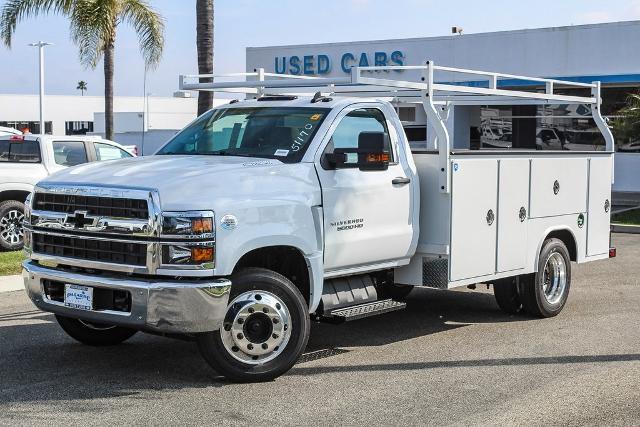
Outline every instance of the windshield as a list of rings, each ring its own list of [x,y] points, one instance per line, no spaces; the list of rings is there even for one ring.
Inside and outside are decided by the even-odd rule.
[[[286,162],[299,162],[318,128],[324,119],[329,109],[311,108],[294,108],[262,107],[260,108],[230,108],[214,110],[204,114],[178,134],[156,153],[160,155],[176,154],[197,155],[225,155],[250,157],[273,158]]]

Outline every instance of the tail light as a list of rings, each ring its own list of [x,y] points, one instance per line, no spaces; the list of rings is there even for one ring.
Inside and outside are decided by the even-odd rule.
[[[609,258],[614,258],[616,257],[617,251],[615,247],[610,247],[609,250]]]

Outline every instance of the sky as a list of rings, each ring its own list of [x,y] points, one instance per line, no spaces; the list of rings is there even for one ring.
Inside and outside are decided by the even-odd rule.
[[[519,29],[574,25],[640,19],[640,0],[537,0],[533,1],[495,0],[392,0],[215,0],[214,70],[220,73],[245,71],[245,47],[437,36],[449,35],[452,26],[462,26],[465,34]],[[46,48],[45,60],[46,80],[45,86],[47,94],[79,94],[76,87],[79,80],[88,82],[88,95],[103,95],[102,63],[94,70],[87,70],[79,63],[77,49],[70,40],[68,24],[64,16],[44,15],[19,22],[10,49],[0,43],[0,93],[34,94],[38,92],[37,49],[26,45],[40,39],[56,44]],[[164,16],[166,22],[165,49],[162,61],[157,69],[149,73],[147,80],[147,92],[157,96],[168,96],[178,89],[178,75],[197,73],[195,19],[195,0],[149,0],[150,4]],[[139,53],[136,36],[130,27],[120,25],[117,34],[115,73],[115,95],[120,96],[143,96],[144,65]],[[0,0],[1,8],[7,0]]]

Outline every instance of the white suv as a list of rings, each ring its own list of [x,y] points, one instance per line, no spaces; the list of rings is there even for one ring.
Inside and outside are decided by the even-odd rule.
[[[23,245],[23,236],[22,223],[24,216],[24,202],[28,194],[32,192],[35,183],[57,171],[73,166],[93,161],[121,159],[135,156],[117,143],[92,136],[68,136],[5,134],[0,134],[0,250],[20,250]]]

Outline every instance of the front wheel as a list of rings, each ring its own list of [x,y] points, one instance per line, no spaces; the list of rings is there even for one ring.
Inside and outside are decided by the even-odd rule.
[[[307,304],[300,292],[291,281],[279,274],[269,270],[258,268],[247,268],[232,277],[232,289],[226,315],[221,330],[199,334],[197,340],[200,351],[207,362],[218,372],[231,381],[242,382],[255,382],[272,380],[286,372],[294,365],[305,349],[310,334],[310,322]]]
[[[56,315],[56,319],[63,330],[70,336],[81,343],[92,346],[108,346],[120,344],[135,334],[136,330],[113,325],[109,325],[92,322]]]
[[[9,251],[16,251],[23,248],[23,231],[24,209],[24,204],[18,201],[10,200],[0,203],[0,250]]]

